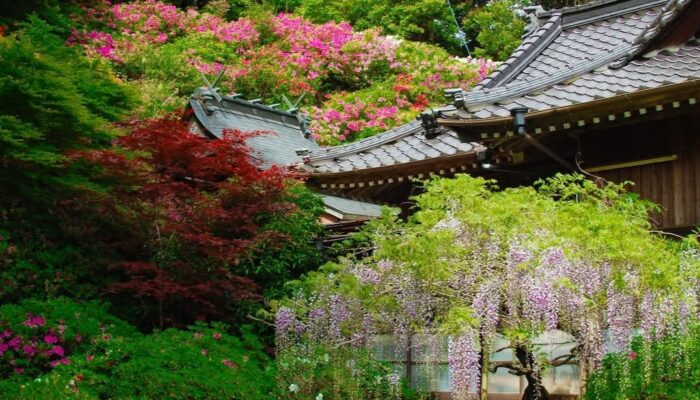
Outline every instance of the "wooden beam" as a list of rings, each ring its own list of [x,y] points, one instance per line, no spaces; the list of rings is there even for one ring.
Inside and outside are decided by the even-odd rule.
[[[675,154],[673,155],[664,156],[647,159],[638,160],[627,162],[612,164],[591,167],[584,169],[588,172],[597,172],[613,170],[647,165],[660,163],[674,161],[678,159],[678,156]]]

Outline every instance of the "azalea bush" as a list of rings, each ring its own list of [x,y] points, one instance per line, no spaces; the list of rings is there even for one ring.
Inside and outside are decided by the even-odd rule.
[[[493,63],[483,60],[457,60],[444,51],[431,45],[420,45],[383,35],[381,31],[367,26],[359,32],[346,22],[326,22],[318,25],[299,16],[250,11],[248,16],[230,22],[206,11],[184,10],[153,0],[113,5],[94,5],[77,23],[84,28],[75,30],[68,43],[82,48],[92,57],[105,60],[118,72],[136,84],[149,101],[141,111],[147,116],[182,107],[184,98],[202,83],[199,73],[211,76],[224,71],[220,85],[223,91],[241,93],[249,98],[260,98],[269,103],[283,103],[284,97],[294,100],[304,96],[300,104],[319,121],[313,128],[316,139],[323,144],[335,144],[372,135],[414,118],[419,108],[443,103],[442,91],[447,87],[458,86],[469,87],[482,78],[494,67]],[[406,79],[405,75],[411,75],[410,93],[391,94],[392,88]],[[349,102],[351,110],[343,110]]]
[[[271,400],[277,398],[271,359],[262,350],[262,343],[245,328],[241,337],[237,338],[226,333],[227,327],[219,324],[208,325],[200,324],[185,330],[170,329],[145,336],[137,335],[113,336],[99,342],[82,353],[72,356],[69,363],[35,379],[22,382],[0,381],[0,390],[15,399],[95,399],[108,397],[118,399],[148,398],[195,399],[227,399],[236,398],[260,400]]]
[[[587,375],[600,366],[607,351],[628,351],[634,330],[640,329],[644,341],[651,344],[670,335],[687,333],[688,322],[697,318],[700,265],[695,239],[675,243],[653,234],[647,215],[656,207],[625,192],[623,186],[610,183],[601,186],[578,175],[559,175],[530,187],[498,190],[494,182],[462,175],[449,179],[434,179],[425,183],[426,192],[416,197],[418,211],[405,223],[390,218],[373,223],[371,234],[373,255],[358,259],[351,255],[293,284],[294,295],[279,304],[276,325],[278,351],[296,351],[312,343],[323,343],[332,347],[369,346],[374,335],[394,335],[396,343],[408,344],[410,335],[447,335],[451,390],[459,400],[479,391],[482,367],[494,372],[502,368],[524,376],[528,383],[524,398],[533,399],[548,395],[541,378],[546,370],[576,359]],[[575,345],[570,353],[551,359],[541,355],[534,338],[557,329],[572,335]],[[486,362],[482,354],[488,354],[496,337],[507,339],[512,361]]]
[[[55,300],[45,301],[28,300],[16,305],[5,305],[0,307],[0,379],[9,379],[16,383],[32,379],[37,376],[60,366],[70,365],[75,356],[82,357],[83,353],[101,343],[108,342],[112,335],[136,335],[136,331],[124,322],[108,314],[105,306],[95,302],[85,303],[77,303],[64,297]]]
[[[380,133],[411,120],[428,107],[444,103],[443,89],[460,87],[465,88],[471,87],[490,73],[494,66],[492,62],[482,59],[457,59],[449,56],[444,50],[424,44],[404,41],[397,49],[397,59],[401,61],[401,66],[397,69],[398,73],[368,88],[350,92],[342,92],[330,95],[322,105],[310,108],[311,126],[315,139],[324,144],[340,144],[347,141],[354,141]]]

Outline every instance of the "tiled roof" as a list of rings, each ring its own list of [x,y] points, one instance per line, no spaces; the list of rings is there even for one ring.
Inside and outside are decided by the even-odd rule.
[[[470,91],[451,91],[455,104],[438,110],[438,116],[449,119],[487,120],[491,118],[509,117],[511,108],[525,107],[533,111],[542,111],[630,93],[700,78],[700,45],[697,40],[692,40],[678,48],[639,56],[646,44],[694,0],[602,0],[585,5],[539,13],[540,26],[527,36],[519,48],[493,73]],[[435,138],[427,138],[419,122],[412,122],[382,134],[351,144],[312,151],[306,169],[313,173],[329,174],[351,172],[411,163],[453,155],[473,153],[477,145],[460,142],[456,134],[445,127],[440,127]]]
[[[321,195],[322,198],[327,209],[333,210],[341,215],[342,219],[346,220],[350,220],[370,218],[375,218],[381,216],[381,212],[382,206],[375,204],[339,197],[326,195]]]
[[[320,148],[310,152],[310,161],[306,167],[308,171],[318,173],[333,173],[357,171],[425,160],[463,153],[469,153],[473,151],[475,145],[460,142],[455,133],[442,127],[442,134],[433,139],[426,139],[420,121],[414,121],[376,136],[345,145],[327,148]]]
[[[509,117],[511,108],[525,107],[534,112],[560,108],[700,79],[700,41],[693,39],[677,47],[649,52],[649,44],[696,0],[601,0],[580,6],[539,13],[539,27],[526,37],[520,47],[493,73],[470,91],[450,90],[455,104],[434,111],[444,121],[465,120],[488,123]],[[263,130],[276,132],[279,136],[250,139],[250,144],[268,164],[300,164],[303,160],[294,150],[303,148],[310,150],[303,169],[317,176],[370,171],[408,164],[413,165],[446,157],[473,154],[479,145],[461,142],[454,131],[442,126],[427,136],[421,122],[414,121],[383,133],[354,143],[322,149],[312,141],[305,138],[294,115],[259,105],[245,108],[233,99],[224,98],[223,107],[217,106],[205,92],[204,100],[193,97],[192,106],[199,120],[215,135],[220,135],[223,128],[234,127],[244,130]]]
[[[313,140],[305,138],[296,115],[264,105],[223,95],[221,103],[217,102],[207,90],[203,89],[194,94],[190,100],[190,105],[199,123],[210,133],[218,138],[222,137],[224,129],[235,129],[246,132],[259,131],[266,133],[249,139],[247,143],[254,152],[253,157],[261,161],[263,167],[268,167],[272,165],[289,165],[303,163],[302,156],[297,155],[297,150],[305,149],[309,150],[319,148]]]
[[[647,44],[693,0],[642,1],[625,0],[597,2],[561,12],[545,12],[546,22],[532,34],[504,65],[475,90],[454,92],[454,106],[441,109],[440,116],[444,118],[469,119],[485,119],[510,116],[510,109],[523,106],[533,111],[541,111],[631,93],[642,90],[700,79],[700,44],[696,38],[678,47],[641,55]]]

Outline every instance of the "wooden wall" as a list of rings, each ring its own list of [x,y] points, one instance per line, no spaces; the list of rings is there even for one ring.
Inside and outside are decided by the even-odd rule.
[[[589,167],[669,156],[677,156],[676,160],[598,172],[594,173],[614,182],[631,181],[636,184],[629,189],[662,206],[663,212],[652,216],[660,228],[688,230],[700,225],[700,114],[694,113],[663,120],[653,121],[614,131],[604,131],[582,138],[581,149],[584,159]]]

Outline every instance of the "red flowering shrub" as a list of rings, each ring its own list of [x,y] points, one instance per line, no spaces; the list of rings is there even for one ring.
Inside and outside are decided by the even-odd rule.
[[[270,219],[296,211],[296,206],[286,198],[288,182],[294,175],[277,167],[261,171],[253,161],[243,139],[253,135],[230,130],[222,140],[210,140],[190,133],[185,122],[172,117],[132,124],[131,133],[115,142],[119,149],[81,154],[104,168],[104,178],[116,182],[113,192],[116,200],[114,210],[132,230],[132,240],[140,241],[142,246],[136,246],[111,268],[123,274],[123,280],[108,287],[108,293],[134,296],[143,310],[144,319],[158,326],[182,324],[206,317],[231,318],[231,304],[244,300],[259,300],[258,285],[238,270],[239,264],[253,256],[252,251],[262,242],[273,248],[283,246],[289,238],[274,230],[259,229]],[[116,301],[128,301],[129,297],[120,296]]]

